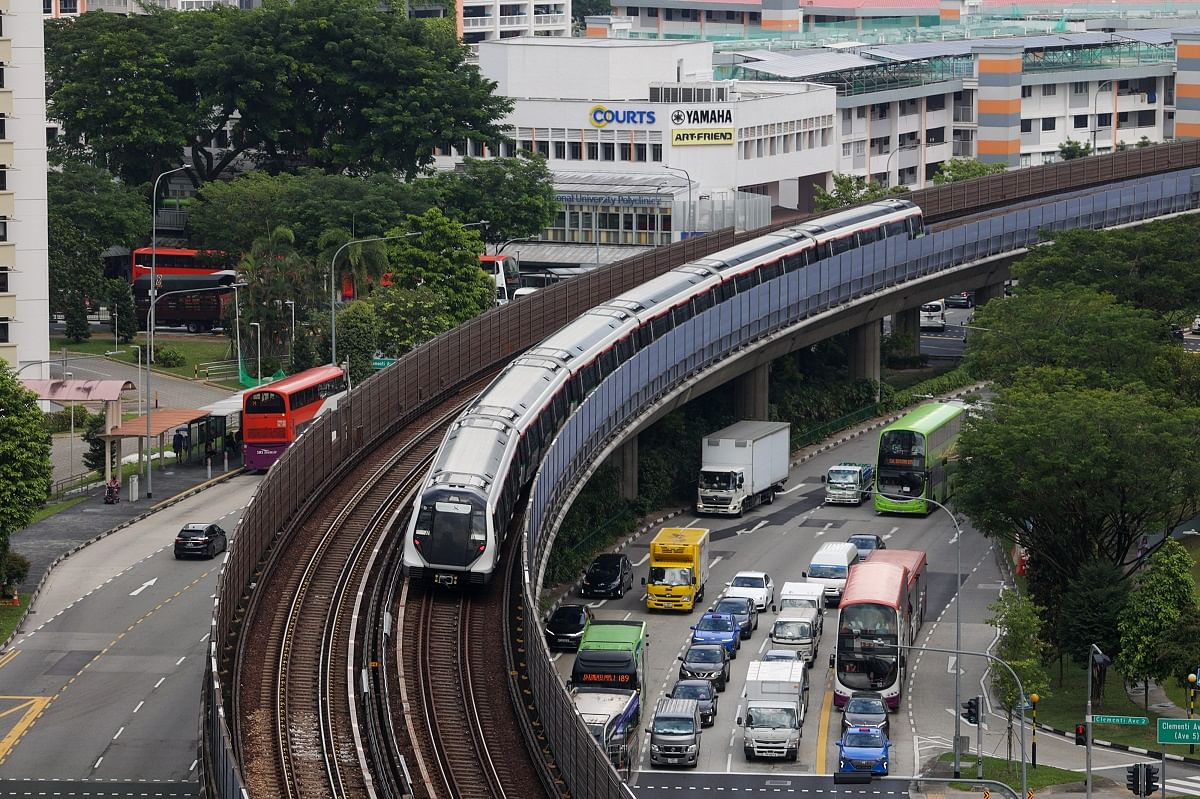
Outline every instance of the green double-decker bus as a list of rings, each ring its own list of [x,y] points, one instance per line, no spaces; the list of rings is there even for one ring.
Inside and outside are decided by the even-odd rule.
[[[877,461],[874,507],[877,512],[927,514],[936,507],[927,500],[944,503],[951,494],[957,440],[965,413],[963,405],[946,403],[931,403],[919,407],[883,429],[880,434]]]

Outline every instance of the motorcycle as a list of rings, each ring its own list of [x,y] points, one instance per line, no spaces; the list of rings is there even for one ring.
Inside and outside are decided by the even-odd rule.
[[[116,504],[120,502],[120,482],[114,479],[106,484],[105,496],[104,500],[105,504]]]

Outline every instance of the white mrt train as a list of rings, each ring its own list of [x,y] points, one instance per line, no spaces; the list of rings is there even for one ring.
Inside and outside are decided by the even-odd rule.
[[[411,579],[445,583],[487,583],[498,564],[501,546],[518,497],[532,479],[543,454],[572,411],[605,378],[684,318],[688,319],[753,287],[860,246],[893,237],[915,238],[924,234],[921,209],[909,201],[890,199],[839,212],[763,236],[677,268],[586,312],[513,361],[452,425],[437,454],[408,523],[403,560]]]

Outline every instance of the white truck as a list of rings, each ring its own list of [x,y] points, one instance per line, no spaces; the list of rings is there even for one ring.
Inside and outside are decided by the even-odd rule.
[[[787,481],[790,450],[790,424],[782,422],[742,421],[704,437],[701,444],[701,468],[698,485],[697,513],[740,516],[760,503],[771,503]]]
[[[847,504],[860,505],[870,494],[873,487],[875,470],[873,465],[864,463],[843,462],[829,468],[824,480],[825,484],[825,504]]]
[[[743,728],[743,746],[747,760],[762,757],[796,760],[805,716],[808,704],[808,670],[802,662],[756,661],[749,664],[744,695],[746,701],[744,717],[739,716],[736,723]]]

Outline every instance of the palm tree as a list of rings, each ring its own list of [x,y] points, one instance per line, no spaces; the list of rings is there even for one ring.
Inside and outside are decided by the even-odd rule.
[[[338,255],[338,263],[334,265],[335,269],[334,279],[338,280],[343,273],[349,272],[353,281],[354,297],[361,298],[369,291],[369,287],[380,284],[390,267],[387,255],[387,250],[382,241],[356,243],[349,246]],[[330,262],[339,249],[348,242],[353,241],[353,235],[342,228],[331,228],[322,233],[318,240],[321,262]]]
[[[242,294],[243,326],[253,321],[260,323],[264,358],[278,358],[285,354],[291,333],[289,329],[291,314],[286,302],[293,301],[299,314],[316,305],[323,294],[322,271],[295,249],[295,234],[286,226],[278,226],[268,234],[255,240],[239,264],[240,279],[247,284]]]

